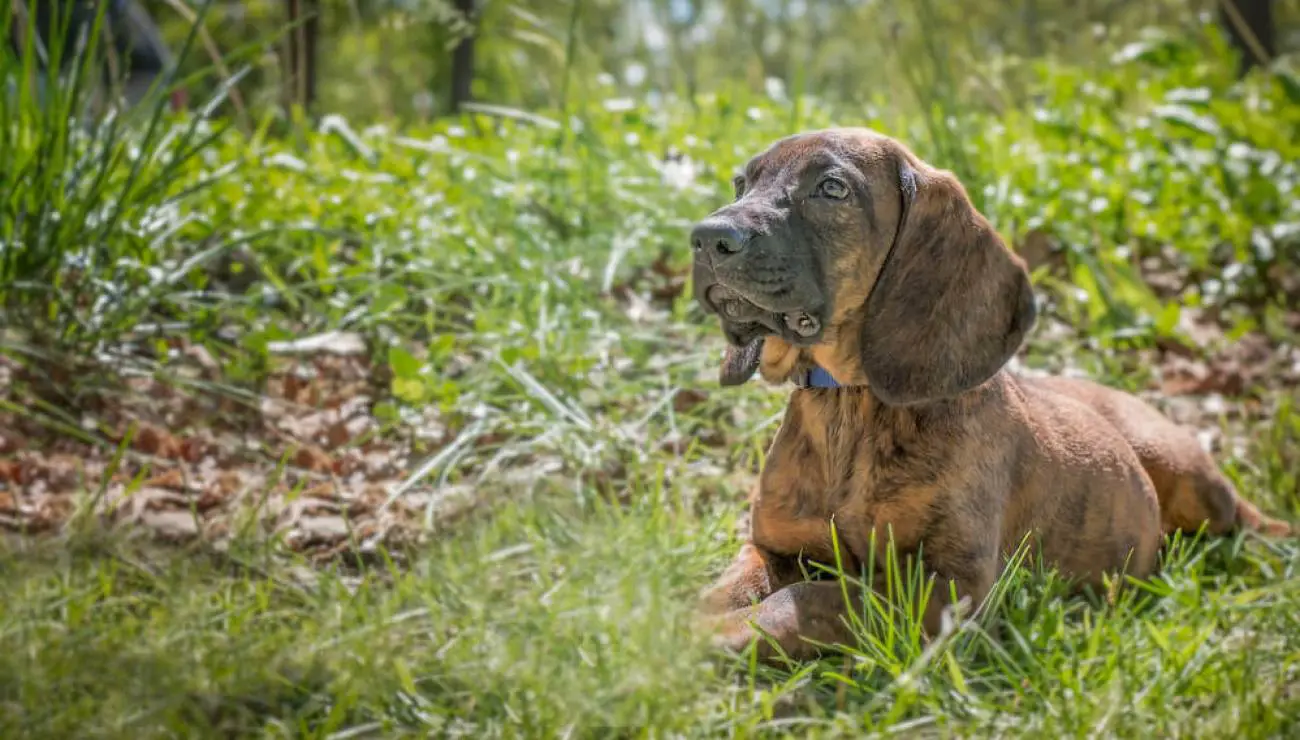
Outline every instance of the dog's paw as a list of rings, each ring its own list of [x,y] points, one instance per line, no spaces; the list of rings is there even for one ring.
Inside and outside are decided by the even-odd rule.
[[[703,616],[709,618],[720,618],[732,609],[730,596],[726,589],[717,587],[711,587],[700,592],[697,598],[696,609]]]
[[[747,624],[733,625],[714,631],[711,637],[711,646],[718,651],[735,655],[743,653],[756,639],[761,637],[757,631]]]

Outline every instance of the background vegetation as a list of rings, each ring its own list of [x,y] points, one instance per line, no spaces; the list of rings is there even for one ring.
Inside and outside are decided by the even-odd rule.
[[[1145,395],[1197,432],[1250,498],[1290,519],[1300,510],[1300,349],[1300,80],[1295,63],[1300,4],[1273,1],[1276,57],[1244,73],[1213,2],[959,4],[772,1],[484,2],[466,19],[445,2],[303,2],[319,10],[314,97],[289,74],[285,2],[147,4],[181,68],[132,109],[109,110],[90,60],[45,73],[28,44],[0,65],[0,619],[0,733],[6,737],[277,736],[281,737],[718,735],[1283,736],[1296,732],[1300,548],[1289,542],[1172,543],[1163,574],[1108,605],[1061,599],[1052,574],[1030,564],[1009,574],[1000,608],[924,647],[909,616],[881,610],[852,651],[816,664],[769,670],[711,653],[691,624],[692,597],[735,552],[744,502],[785,398],[778,388],[716,386],[721,337],[689,300],[687,226],[725,200],[733,169],[778,135],[824,125],[869,125],[907,141],[924,159],[957,172],[991,220],[1034,267],[1044,317],[1017,363],[1027,371],[1082,373]],[[471,96],[452,112],[454,46],[474,39]],[[10,0],[0,0],[0,36],[23,39]],[[184,111],[167,106],[169,86],[187,91]]]

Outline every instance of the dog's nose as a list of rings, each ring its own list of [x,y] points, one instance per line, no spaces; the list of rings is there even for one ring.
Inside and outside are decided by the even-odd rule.
[[[722,257],[737,253],[743,249],[747,241],[747,235],[735,226],[725,221],[707,220],[694,227],[691,237],[692,246],[696,251],[707,250],[715,252]]]

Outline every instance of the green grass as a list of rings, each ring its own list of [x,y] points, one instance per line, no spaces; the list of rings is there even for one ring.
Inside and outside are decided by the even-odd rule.
[[[1300,513],[1300,414],[1287,375],[1295,334],[1288,291],[1300,234],[1300,87],[1286,75],[1238,83],[1189,44],[1153,41],[1101,72],[1050,66],[1035,80],[1040,106],[999,117],[963,116],[963,136],[936,136],[939,120],[883,121],[807,100],[794,107],[737,93],[686,105],[572,101],[567,114],[480,115],[427,128],[356,130],[330,119],[290,140],[270,136],[268,120],[249,138],[195,119],[151,118],[165,147],[140,148],[150,124],[81,138],[26,111],[0,120],[17,143],[5,162],[46,162],[43,176],[4,180],[0,343],[0,423],[47,430],[23,453],[0,448],[0,466],[68,445],[95,476],[58,492],[78,507],[61,535],[8,534],[0,544],[0,737],[728,736],[795,735],[1278,737],[1296,733],[1300,545],[1249,539],[1174,545],[1164,572],[1109,604],[1064,598],[1052,575],[1032,567],[1009,574],[997,609],[927,647],[908,618],[874,619],[847,656],[775,670],[713,653],[693,622],[693,598],[735,553],[745,490],[761,462],[785,396],[757,383],[723,391],[715,382],[721,339],[690,300],[686,226],[722,202],[732,170],[778,135],[833,123],[876,126],[913,144],[923,157],[978,173],[981,205],[1013,241],[1037,228],[1059,247],[1036,275],[1048,305],[1024,364],[1083,371],[1124,388],[1140,389],[1173,344],[1204,363],[1221,353],[1184,337],[1181,312],[1208,312],[1221,338],[1264,337],[1273,363],[1217,406],[1196,398],[1194,423],[1227,435],[1219,459],[1247,496],[1275,515]],[[382,484],[412,506],[411,539],[345,548],[329,560],[301,555],[256,517],[282,478],[292,503],[314,479],[292,466],[293,434],[271,433],[261,404],[286,370],[326,372],[324,360],[285,358],[275,344],[334,330],[355,332],[366,342],[369,431],[342,448],[384,447],[403,462]],[[100,516],[109,472],[123,472],[129,498],[156,469],[187,466],[131,452],[115,422],[165,422],[174,434],[234,429],[256,443],[231,459],[268,477],[237,509],[233,533],[170,546]],[[127,206],[95,234],[55,216],[19,223],[77,162],[124,190]],[[102,204],[108,186],[70,190],[68,213],[86,214]],[[656,165],[672,150],[687,158],[695,177],[668,176]],[[1180,282],[1175,295],[1155,291],[1142,257]],[[468,494],[473,510],[449,515],[443,504],[453,490]],[[0,495],[35,503],[43,494],[0,481]],[[30,289],[36,279],[72,280],[65,295]],[[218,369],[199,373],[185,359],[201,346]],[[168,392],[127,383],[140,374],[156,378]],[[74,260],[93,247],[94,270]]]
[[[729,505],[693,514],[669,489],[650,483],[622,505],[574,502],[575,491],[544,487],[529,500],[420,551],[408,567],[324,572],[306,581],[280,559],[251,552],[219,556],[203,550],[171,551],[118,540],[27,543],[5,553],[0,684],[6,737],[214,735],[234,732],[323,738],[353,730],[364,736],[467,734],[471,736],[760,735],[784,729],[828,736],[918,728],[958,736],[1285,736],[1296,729],[1300,549],[1225,542],[1183,549],[1161,576],[1109,608],[1062,598],[1049,579],[1030,571],[1012,578],[997,617],[997,639],[972,626],[927,650],[913,637],[914,622],[865,635],[857,655],[777,672],[710,654],[691,624],[691,597],[732,551]]]

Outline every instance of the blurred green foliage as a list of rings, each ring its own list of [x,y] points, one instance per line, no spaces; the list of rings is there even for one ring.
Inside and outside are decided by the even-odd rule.
[[[184,316],[177,331],[236,326],[242,352],[311,328],[362,326],[392,336],[490,335],[501,352],[534,360],[552,354],[583,364],[584,330],[550,333],[517,318],[551,316],[589,303],[624,273],[664,252],[682,262],[681,236],[688,222],[722,201],[733,169],[773,139],[794,130],[834,124],[871,126],[898,136],[932,162],[957,171],[980,208],[1016,244],[1033,230],[1049,237],[1069,269],[1042,282],[1066,318],[1102,341],[1141,342],[1176,331],[1179,305],[1222,305],[1243,328],[1263,323],[1289,299],[1271,268],[1295,261],[1300,220],[1296,162],[1300,160],[1300,82],[1285,67],[1238,82],[1229,50],[1206,18],[1188,30],[1148,29],[1101,60],[1025,64],[1018,77],[1018,104],[967,105],[958,59],[935,51],[923,76],[895,83],[916,105],[872,106],[740,84],[686,98],[628,94],[627,83],[607,75],[583,76],[570,101],[528,113],[510,108],[391,130],[382,124],[357,133],[347,119],[332,115],[299,124],[322,133],[290,141],[259,132],[221,135],[193,116],[157,125],[181,127],[149,147],[144,161],[128,146],[121,156],[70,157],[111,185],[126,174],[159,178],[126,212],[121,229],[91,240],[113,277],[86,281],[79,306],[60,305],[34,291],[8,293],[29,314],[128,336],[130,324]],[[1142,258],[1169,258],[1198,279],[1174,300],[1154,294],[1137,270]],[[232,303],[210,288],[231,267],[257,271],[256,288]],[[51,249],[38,272],[11,272],[5,279],[32,284],[53,280],[60,247],[27,239],[27,249]],[[50,148],[14,117],[11,162]],[[247,3],[246,30],[269,26],[270,4]],[[94,154],[103,128],[59,146]],[[12,225],[42,190],[32,190],[28,201],[8,199]],[[102,199],[102,189],[80,195],[82,209]],[[921,17],[939,8],[924,1],[908,6]],[[594,2],[578,21],[594,23],[601,5]],[[208,27],[221,29],[235,21],[215,16]],[[106,324],[105,306],[125,307]]]
[[[1153,26],[1176,36],[1194,36],[1214,16],[1218,0],[1152,0],[1148,2],[1037,0],[978,4],[918,0],[900,3],[836,0],[477,0],[475,97],[486,101],[525,108],[563,108],[566,99],[601,93],[608,82],[622,94],[690,98],[693,94],[743,88],[753,93],[774,93],[796,99],[809,95],[860,109],[918,112],[930,102],[917,100],[911,89],[918,85],[966,108],[1001,111],[1024,102],[1039,64],[1050,61],[1103,72],[1112,53]],[[447,111],[451,46],[469,31],[449,0],[321,0],[320,109],[364,120],[396,118],[420,120]],[[255,65],[243,87],[256,102],[278,103],[287,5],[286,0],[220,0],[212,6],[208,27],[219,48]],[[1300,48],[1300,0],[1273,0],[1282,50]],[[185,37],[189,22],[172,8],[176,0],[144,0],[174,43]],[[211,60],[199,53],[187,62],[195,70]]]

